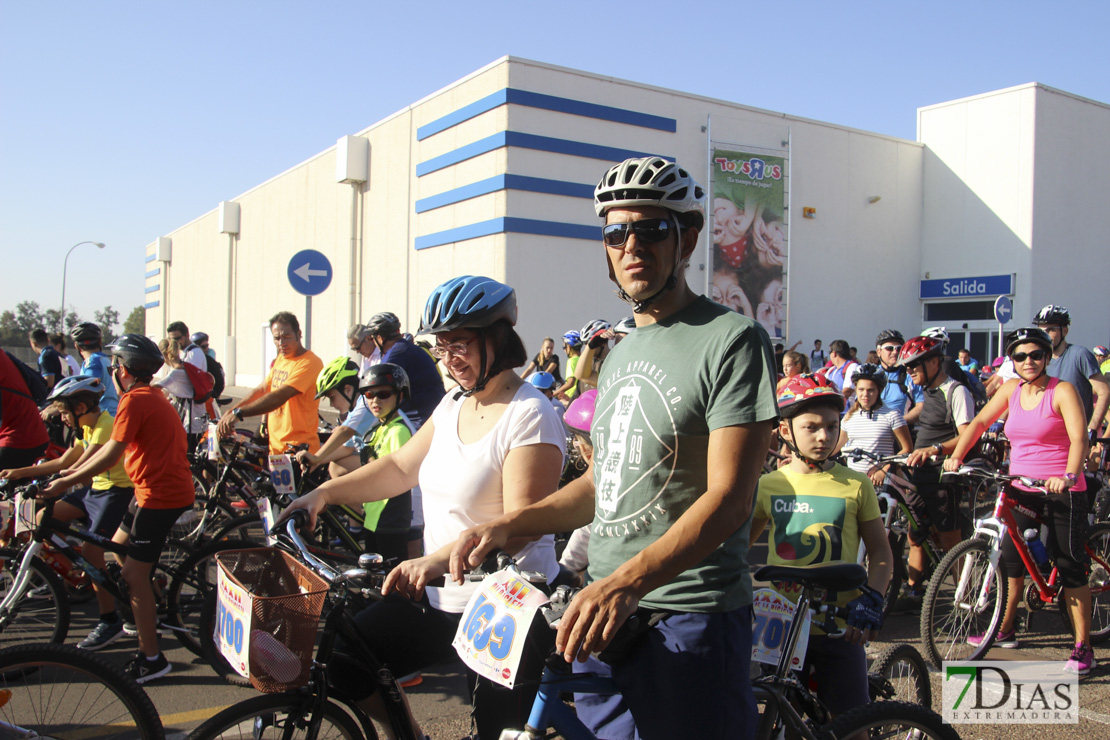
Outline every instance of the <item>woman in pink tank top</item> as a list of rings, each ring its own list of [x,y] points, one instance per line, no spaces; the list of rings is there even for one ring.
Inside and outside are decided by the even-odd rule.
[[[1011,444],[1010,473],[1043,480],[1049,496],[1016,482],[1009,493],[1024,506],[1042,513],[1049,528],[1046,546],[1049,556],[1056,562],[1072,622],[1075,627],[1075,648],[1064,670],[1085,674],[1096,664],[1089,640],[1092,603],[1088,577],[1089,560],[1085,551],[1089,507],[1083,470],[1087,446],[1086,419],[1077,391],[1071,384],[1046,375],[1053,350],[1049,336],[1039,328],[1022,328],[1007,335],[1007,351],[1020,378],[1007,381],[962,433],[955,449],[944,465],[945,471],[958,471],[963,459],[985,431],[1006,412],[1005,433]],[[1005,614],[994,643],[998,647],[1018,647],[1014,629],[1017,608],[1024,591],[1025,568],[1012,541],[1007,536],[1002,543],[1002,564],[1010,583]],[[1013,512],[1020,531],[1035,520]],[[981,641],[984,636],[972,636],[968,642]]]

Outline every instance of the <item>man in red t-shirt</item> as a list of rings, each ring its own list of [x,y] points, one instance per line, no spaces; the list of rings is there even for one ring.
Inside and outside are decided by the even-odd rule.
[[[73,485],[86,485],[93,476],[111,467],[126,453],[124,467],[135,486],[135,502],[112,541],[129,545],[122,572],[129,588],[141,652],[128,663],[125,670],[139,684],[169,674],[171,666],[158,647],[156,606],[150,578],[153,563],[157,561],[171,528],[181,514],[193,505],[194,489],[186,453],[185,431],[174,408],[158,389],[150,387],[150,379],[163,363],[162,354],[149,338],[136,334],[125,334],[106,348],[113,357],[112,376],[121,397],[110,439],[97,453],[69,475],[54,481],[40,493],[41,497],[58,496]]]
[[[22,375],[5,351],[0,350],[0,470],[32,465],[45,451],[48,443],[47,431]]]

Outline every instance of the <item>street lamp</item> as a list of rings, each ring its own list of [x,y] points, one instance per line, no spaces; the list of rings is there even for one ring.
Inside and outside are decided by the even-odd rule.
[[[92,244],[101,249],[105,247],[104,243],[93,241],[83,241],[74,245],[69,250],[66,255],[63,265],[63,277],[62,296],[61,313],[59,319],[59,332],[64,331],[65,315],[65,293],[66,275],[68,263],[68,259],[70,255],[75,248],[84,244]]]

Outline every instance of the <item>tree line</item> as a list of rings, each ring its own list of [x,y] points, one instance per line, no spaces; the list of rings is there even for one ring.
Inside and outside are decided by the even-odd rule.
[[[92,319],[82,318],[76,311],[70,310],[63,316],[61,310],[54,308],[43,309],[35,301],[22,301],[12,310],[4,310],[0,315],[0,346],[22,346],[27,344],[29,332],[41,328],[51,334],[60,333],[69,336],[73,328],[82,323],[89,322],[100,325],[106,345],[120,335],[116,333],[120,320],[120,313],[110,305],[95,311]],[[124,320],[120,334],[129,333],[145,334],[145,308],[137,305]]]

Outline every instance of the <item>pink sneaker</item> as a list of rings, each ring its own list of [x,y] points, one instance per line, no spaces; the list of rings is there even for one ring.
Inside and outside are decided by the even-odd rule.
[[[1006,632],[999,630],[991,646],[995,647],[1012,649],[1018,647],[1018,641],[1016,637],[1016,628]],[[967,644],[977,647],[984,641],[985,634],[970,636],[967,640]]]
[[[1089,673],[1091,669],[1097,666],[1097,661],[1094,656],[1093,650],[1086,642],[1080,642],[1075,645],[1072,655],[1067,662],[1064,671],[1071,673],[1075,673],[1079,675],[1085,675]]]

